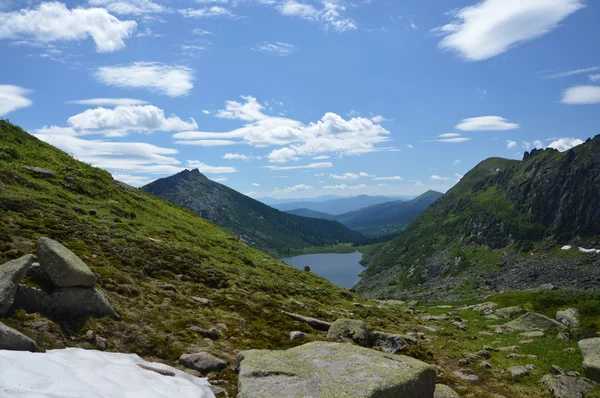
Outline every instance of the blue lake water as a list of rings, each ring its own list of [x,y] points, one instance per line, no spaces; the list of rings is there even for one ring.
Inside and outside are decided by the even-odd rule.
[[[350,288],[360,281],[359,275],[365,268],[359,262],[362,257],[362,253],[356,252],[355,253],[337,254],[314,254],[304,255],[287,258],[281,260],[301,270],[308,265],[312,272],[331,281],[334,284],[343,287]]]

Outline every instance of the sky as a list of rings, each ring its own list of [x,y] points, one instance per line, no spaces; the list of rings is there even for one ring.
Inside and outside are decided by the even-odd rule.
[[[0,116],[82,161],[108,170],[115,178],[138,187],[188,168],[197,168],[208,177],[252,197],[307,198],[323,195],[416,195],[430,189],[445,192],[476,164],[491,156],[521,159],[527,149],[550,147],[565,151],[600,132],[600,2],[587,0],[85,0],[58,2],[29,0],[1,0],[0,5]]]

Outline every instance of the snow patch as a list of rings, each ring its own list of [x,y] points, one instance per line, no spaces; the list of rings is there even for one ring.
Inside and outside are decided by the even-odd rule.
[[[566,246],[562,246],[561,250],[569,250],[573,247],[570,245],[564,245]]]
[[[600,249],[588,249],[580,247],[579,246],[579,251],[583,253],[600,253]]]
[[[161,398],[165,397],[192,398],[215,398],[206,379],[193,376],[172,367],[159,363],[147,362],[135,354],[106,353],[101,351],[68,348],[59,350],[50,350],[45,353],[35,353],[0,350],[0,396],[20,398],[74,398],[78,397],[101,398],[127,397],[132,398]],[[176,376],[166,376],[142,368],[137,365],[142,364],[150,367],[173,372]]]

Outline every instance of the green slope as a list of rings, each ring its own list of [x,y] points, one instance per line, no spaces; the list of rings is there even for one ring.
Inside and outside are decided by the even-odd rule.
[[[331,220],[335,220],[335,216],[327,213],[321,212],[316,211],[304,208],[301,208],[297,209],[284,211],[289,214],[293,214],[299,216],[313,218]]]
[[[334,221],[308,218],[285,213],[268,206],[221,184],[209,180],[197,170],[186,170],[173,176],[157,180],[143,187],[144,191],[190,210],[204,218],[208,219],[260,249],[276,255],[286,255],[293,254],[306,247],[315,246],[335,245],[341,243],[363,244],[368,241],[361,233],[351,230]]]
[[[549,149],[526,154],[524,161],[493,158],[483,161],[472,170],[453,188],[413,222],[398,238],[384,245],[367,260],[369,266],[357,288],[373,295],[394,295],[401,291],[432,291],[431,287],[450,290],[468,289],[468,285],[511,289],[533,287],[545,281],[568,285],[574,283],[563,273],[564,261],[556,257],[557,249],[561,257],[573,252],[560,253],[559,247],[564,244],[599,247],[600,223],[600,135],[595,139],[564,153]],[[587,264],[597,260],[572,258],[573,276],[590,277],[596,273],[596,268],[586,268]],[[577,257],[576,249],[571,256]]]

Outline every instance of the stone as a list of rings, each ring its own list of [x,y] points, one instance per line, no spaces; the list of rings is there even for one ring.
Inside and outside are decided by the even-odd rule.
[[[108,344],[108,340],[105,338],[98,336],[96,336],[94,342],[97,347],[102,350],[104,350],[107,348]]]
[[[143,364],[137,364],[140,368],[154,372],[164,376],[173,377],[175,376],[175,373],[171,371],[157,368]]]
[[[564,332],[563,333],[562,331],[558,333],[556,337],[556,340],[566,343],[568,343],[570,340],[569,336]]]
[[[524,332],[536,330],[556,329],[561,330],[565,330],[566,328],[563,324],[538,313],[529,312],[514,320],[503,325],[504,328],[508,328],[515,331],[520,331]]]
[[[536,338],[544,337],[545,335],[543,331],[532,331],[530,332],[524,332],[519,335],[520,337],[525,339]]]
[[[196,370],[204,374],[212,372],[221,371],[227,367],[227,363],[221,359],[214,356],[206,352],[198,352],[200,353],[187,354],[183,354],[179,359],[179,363],[186,367]]]
[[[556,375],[561,374],[565,374],[566,372],[560,367],[556,365],[552,365],[550,370],[552,371],[550,372]]]
[[[500,318],[508,319],[511,319],[518,315],[522,314],[524,311],[522,307],[518,306],[511,306],[513,307],[508,307],[497,309],[494,314]]]
[[[327,338],[337,339],[337,341],[350,340],[364,347],[370,346],[370,333],[364,321],[348,319],[338,319],[330,327],[327,334]]]
[[[192,300],[202,305],[206,306],[210,306],[211,304],[210,300],[206,298],[203,298],[194,296],[190,298],[192,299]]]
[[[433,398],[460,398],[460,396],[451,388],[445,385],[441,384],[436,384],[434,393]]]
[[[477,375],[464,372],[460,371],[454,371],[453,373],[452,371],[452,375],[463,380],[468,381],[478,381],[479,379],[479,377]]]
[[[195,325],[188,327],[188,329],[192,331],[200,334],[204,337],[208,338],[212,340],[217,340],[220,338],[220,334],[218,330],[214,328],[206,329],[203,328]]]
[[[24,166],[23,168],[40,178],[50,178],[48,179],[56,178],[56,174],[53,170],[45,168],[38,167]]]
[[[216,329],[223,330],[227,331],[228,329],[227,325],[223,323],[218,323],[214,325],[215,330]]]
[[[479,304],[472,307],[471,309],[476,312],[483,313],[488,312],[492,310],[498,306],[498,304],[496,303],[491,302],[487,302],[485,303]]]
[[[0,322],[0,350],[25,351],[29,351],[34,352],[38,351],[38,347],[35,341],[16,330]]]
[[[540,385],[547,389],[550,393],[552,398],[582,398],[584,397],[593,390],[593,385],[585,380],[560,374],[562,375],[547,375],[543,376],[540,382]]]
[[[454,321],[452,323],[453,327],[454,326],[461,330],[466,331],[468,328],[464,322]]]
[[[445,321],[450,319],[450,318],[447,314],[443,314],[438,316],[430,315],[424,315],[419,318],[425,321]]]
[[[50,321],[41,320],[39,321],[34,321],[26,323],[25,326],[28,328],[36,330],[43,332],[49,332],[50,330]]]
[[[383,332],[376,331],[371,333],[371,342],[373,346],[381,348],[385,352],[393,354],[397,354],[406,346],[410,344],[406,339],[401,336],[397,335],[390,334]],[[416,340],[411,344],[417,344]]]
[[[63,287],[83,286],[88,287],[95,286],[96,278],[88,266],[71,251],[59,243],[48,238],[40,238],[37,243],[38,245],[38,251],[37,256],[41,266],[56,286]]]
[[[305,306],[305,304],[304,303],[299,301],[292,298],[288,299],[288,302],[293,305],[300,306],[298,307],[304,308]]]
[[[301,339],[306,337],[306,334],[300,331],[294,331],[290,332],[290,340],[292,340]]]
[[[490,369],[492,368],[492,366],[489,362],[485,361],[481,361],[479,364],[480,367]]]
[[[536,368],[532,365],[527,365],[523,366],[512,366],[505,369],[505,372],[509,373],[511,377],[515,378],[519,378],[530,374],[530,372]]]
[[[458,362],[458,366],[467,366],[471,365],[471,362],[469,360],[465,359],[460,359]]]
[[[209,387],[215,396],[216,397],[229,397],[229,396],[226,390],[220,386],[210,385]]]
[[[308,317],[293,313],[285,312],[283,313],[296,320],[307,324],[315,329],[323,331],[328,331],[332,324],[315,318]]]
[[[583,367],[586,377],[596,382],[600,382],[600,338],[593,338],[589,339],[580,340],[578,344],[580,350],[583,356]]]
[[[566,326],[573,329],[577,329],[580,325],[579,316],[579,310],[574,308],[569,308],[563,311],[557,311],[556,316],[556,320],[560,322]]]
[[[19,283],[26,275],[28,270],[32,267],[34,260],[34,255],[26,255],[19,258],[0,265],[0,317],[6,314],[13,304]]]
[[[428,364],[406,356],[388,354],[350,344],[323,342],[310,343],[282,351],[256,350],[244,351],[238,355],[239,369],[238,398],[287,397],[396,397],[411,398],[432,397],[435,389],[435,370]]]

